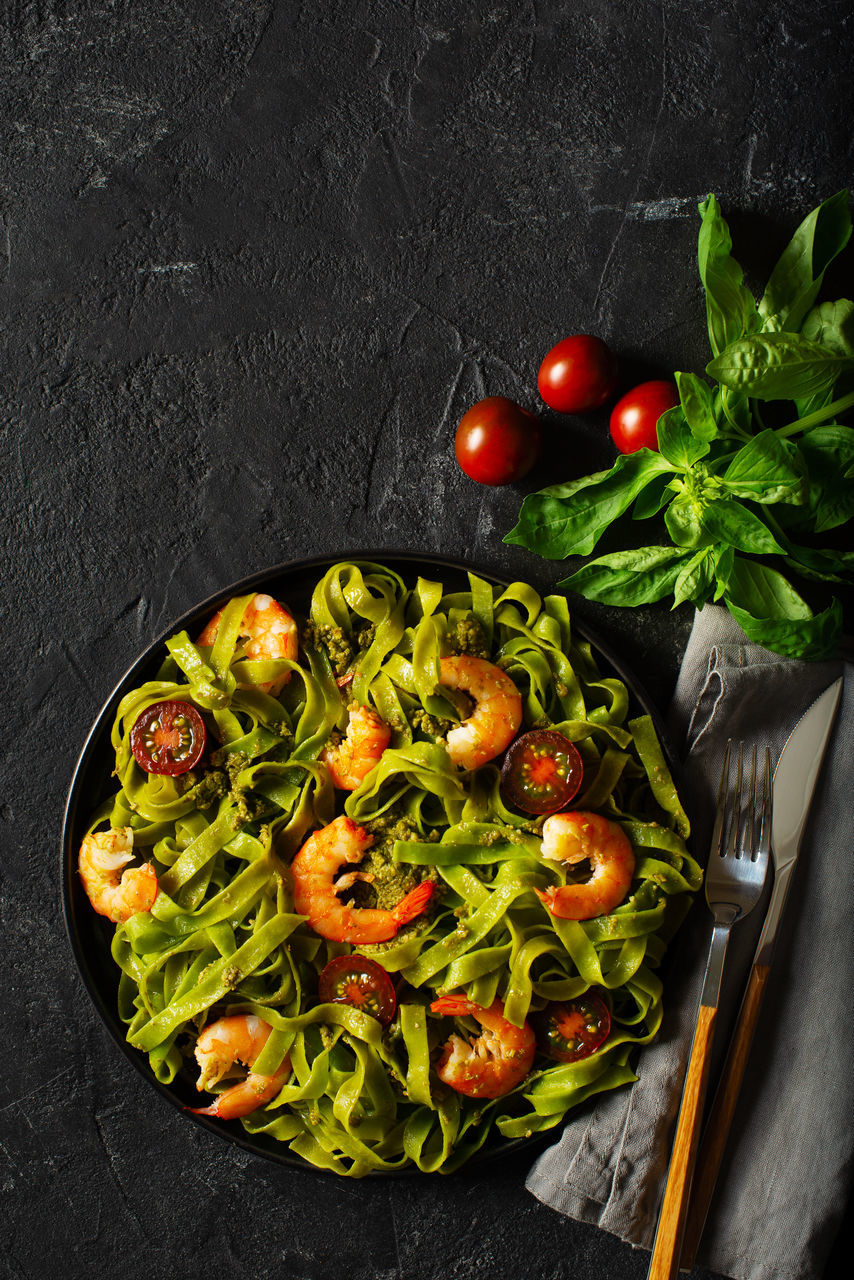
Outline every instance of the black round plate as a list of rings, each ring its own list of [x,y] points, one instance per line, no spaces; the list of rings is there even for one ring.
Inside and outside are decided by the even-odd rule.
[[[192,1084],[179,1078],[170,1087],[157,1082],[144,1055],[127,1044],[125,1027],[117,1015],[118,970],[109,951],[114,926],[93,912],[76,872],[78,851],[92,811],[115,789],[110,784],[114,759],[109,737],[118,703],[126,693],[152,677],[162,662],[164,640],[183,628],[192,634],[231,597],[260,589],[284,601],[298,614],[307,614],[313,587],[328,569],[340,560],[383,563],[411,583],[418,576],[438,578],[452,589],[466,589],[469,570],[503,588],[509,582],[472,564],[424,554],[371,550],[280,564],[234,583],[179,617],[137,658],[110,695],[94,723],[78,758],[70,786],[63,825],[61,870],[64,914],[69,939],[80,974],[105,1024],[117,1045],[142,1076],[193,1123],[200,1124],[224,1139],[272,1161],[322,1173],[267,1135],[249,1135],[237,1121],[225,1123],[189,1114],[185,1109],[199,1100]],[[672,763],[672,756],[660,718],[641,685],[619,660],[588,628],[573,620],[574,631],[592,644],[601,667],[624,681],[638,709],[653,716],[665,750]],[[466,1167],[542,1141],[543,1134],[527,1139],[495,1140],[478,1153]],[[389,1176],[418,1175],[418,1169],[406,1170]]]

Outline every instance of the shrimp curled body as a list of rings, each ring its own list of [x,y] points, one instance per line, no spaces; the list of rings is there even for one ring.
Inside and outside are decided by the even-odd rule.
[[[194,1114],[205,1115],[227,1120],[246,1115],[275,1098],[292,1072],[288,1054],[272,1075],[256,1074],[251,1070],[268,1040],[271,1027],[256,1016],[244,1014],[225,1016],[206,1026],[199,1036],[195,1048],[195,1056],[201,1072],[197,1085],[199,1091],[208,1091],[230,1072],[236,1061],[250,1068],[247,1077],[221,1093],[210,1106],[203,1108],[187,1108]]]
[[[294,905],[297,913],[307,916],[310,927],[324,938],[359,945],[388,941],[396,935],[399,929],[424,911],[435,889],[432,882],[424,881],[404,896],[393,909],[358,908],[339,899],[338,891],[352,887],[356,879],[372,880],[370,873],[349,872],[335,879],[343,866],[360,862],[365,852],[373,842],[374,837],[343,814],[326,826],[312,834],[296,854],[291,865],[294,884]]]
[[[618,825],[592,812],[575,811],[551,815],[544,823],[541,853],[544,858],[564,862],[570,866],[588,860],[594,871],[587,882],[534,891],[552,914],[560,919],[583,920],[607,914],[620,904],[627,895],[634,872],[635,858],[628,838]]]
[[[469,655],[444,657],[440,661],[440,682],[449,688],[463,691],[475,701],[475,708],[471,715],[447,734],[447,750],[454,764],[466,770],[474,769],[498,756],[509,744],[519,729],[522,719],[522,704],[521,695],[510,677],[495,664]]]
[[[246,641],[245,650],[247,658],[254,661],[266,661],[286,659],[296,661],[298,651],[298,632],[296,623],[288,611],[269,595],[255,594],[245,608],[240,625],[240,636]],[[275,696],[279,693],[290,677],[290,671],[285,671],[271,681],[255,685],[239,683],[238,688],[255,688]],[[219,610],[207,624],[198,639],[198,645],[212,646],[216,640],[223,610]]]
[[[504,1006],[499,998],[487,1009],[461,995],[450,995],[438,999],[429,1006],[433,1012],[456,1017],[471,1016],[484,1030],[472,1043],[453,1033],[445,1045],[436,1068],[439,1078],[456,1091],[471,1097],[494,1098],[503,1096],[522,1082],[532,1068],[536,1045],[534,1032],[526,1021],[520,1029],[504,1018]]]
[[[79,853],[78,870],[86,893],[95,911],[107,917],[115,923],[125,923],[133,914],[150,910],[154,903],[158,890],[157,875],[151,864],[131,868],[126,866],[133,858],[133,829],[129,826],[102,832],[95,832],[84,837]]]
[[[338,745],[325,750],[321,757],[329,772],[333,785],[337,788],[350,791],[356,790],[379,761],[390,741],[391,731],[389,727],[371,707],[354,702],[348,706],[349,718],[346,735]]]

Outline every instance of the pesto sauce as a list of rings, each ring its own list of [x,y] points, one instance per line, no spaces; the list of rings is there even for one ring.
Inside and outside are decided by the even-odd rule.
[[[483,629],[477,619],[471,614],[458,621],[455,628],[446,635],[446,642],[450,655],[467,655],[489,660],[491,656]]]

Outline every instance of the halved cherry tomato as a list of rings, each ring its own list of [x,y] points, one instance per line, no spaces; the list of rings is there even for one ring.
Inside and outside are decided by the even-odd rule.
[[[543,399],[548,406],[562,413],[577,414],[584,413],[600,407],[615,394],[618,382],[618,365],[615,357],[606,344],[595,335],[577,334],[568,337],[557,343],[547,354],[542,362],[538,375],[538,388]]]
[[[490,396],[476,403],[463,416],[457,429],[455,440],[455,454],[460,467],[471,479],[483,484],[497,486],[516,482],[526,475],[538,458],[541,447],[541,430],[538,418],[505,396]]]
[[[534,730],[522,735],[513,742],[506,753],[501,772],[501,790],[513,805],[527,813],[542,814],[557,812],[568,804],[580,789],[583,776],[583,763],[579,752],[570,740],[557,730]]]
[[[206,731],[204,721],[196,708],[188,702],[180,700],[166,700],[150,706],[140,714],[133,726],[130,737],[131,750],[140,767],[150,774],[176,776],[186,773],[196,765],[201,757],[206,745]]]
[[[320,1002],[347,1004],[377,1019],[384,1027],[393,1020],[397,1006],[395,990],[391,979],[386,971],[376,962],[359,954],[339,956],[329,961],[320,974],[318,991]]]
[[[592,990],[571,1001],[550,1004],[531,1020],[535,1022],[541,1051],[555,1060],[566,1063],[576,1062],[589,1056],[598,1050],[608,1037],[611,1026],[611,1018],[609,1008],[601,996]]]

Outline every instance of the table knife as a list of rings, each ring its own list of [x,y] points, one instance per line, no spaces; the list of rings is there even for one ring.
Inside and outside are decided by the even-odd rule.
[[[776,766],[773,785],[772,856],[774,867],[774,887],[726,1060],[699,1151],[679,1270],[691,1271],[727,1141],[776,944],[777,934],[791,884],[810,807],[844,684],[841,676],[812,703],[789,735]]]

